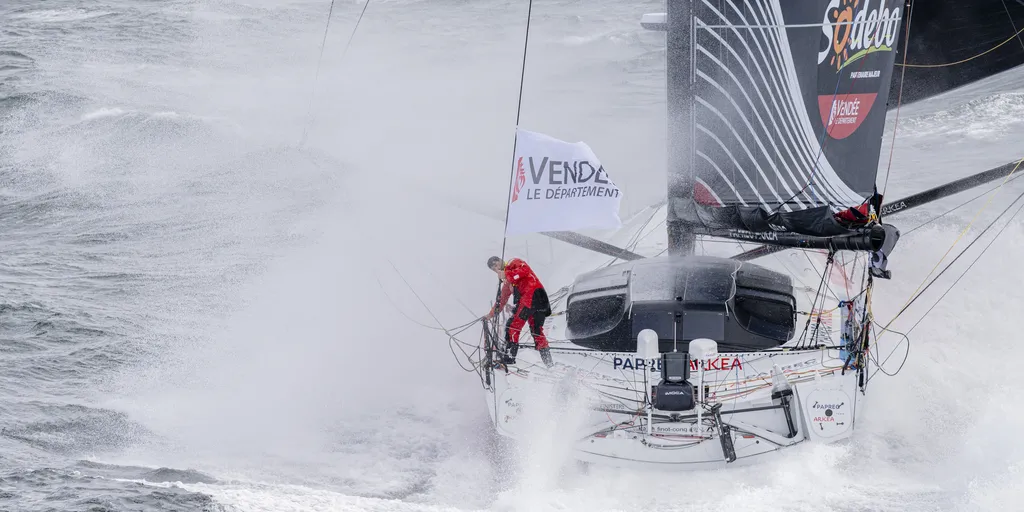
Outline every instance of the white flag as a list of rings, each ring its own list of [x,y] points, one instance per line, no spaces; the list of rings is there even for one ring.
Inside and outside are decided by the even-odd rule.
[[[512,191],[509,199],[506,235],[540,232],[588,229],[616,229],[622,226],[619,214],[621,193],[588,145],[582,142],[569,143],[539,133],[518,129],[517,134],[517,147],[513,166]]]

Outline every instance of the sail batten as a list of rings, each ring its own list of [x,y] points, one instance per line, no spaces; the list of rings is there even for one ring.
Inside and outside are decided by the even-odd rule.
[[[773,169],[763,169],[759,168],[757,169],[759,177],[763,179],[769,190],[776,200],[776,204],[780,204],[785,202],[784,198],[793,195],[793,189],[781,179],[773,162],[772,165]],[[736,129],[725,115],[715,107],[698,95],[695,99],[701,105],[718,117],[733,136],[747,157],[752,160],[756,158],[746,144]],[[773,176],[778,185],[772,186]],[[707,126],[701,126],[707,132]],[[785,188],[781,192],[776,188]],[[776,173],[771,173],[774,169]]]
[[[767,112],[766,115],[771,121],[775,132],[783,132],[788,136],[790,144],[783,142],[782,146],[786,149],[793,165],[799,167],[800,163],[793,154],[791,146],[795,143],[788,131],[783,131],[779,126],[771,112]],[[752,108],[756,108],[755,104],[741,84],[739,79],[726,67],[722,63],[716,62],[723,67],[724,72],[728,75],[732,82],[737,85],[740,89],[741,94],[747,99]],[[762,127],[765,137],[769,139],[778,153],[778,145],[775,137],[772,137],[773,131],[768,129],[762,117],[762,113],[752,109]],[[698,75],[720,90],[723,88],[715,80],[706,74],[698,70]],[[770,110],[760,91],[755,87],[765,111]],[[805,175],[798,178],[794,176],[791,169],[787,169],[790,173],[790,177],[797,183],[801,182]],[[714,59],[704,48],[698,48],[698,50],[708,56],[709,58]],[[744,70],[748,76],[751,76],[749,70],[744,65]],[[776,109],[781,115],[781,111],[776,103]],[[740,110],[739,106],[733,105],[738,110]],[[763,78],[763,72],[761,74]]]
[[[788,137],[796,139],[799,149],[805,157],[808,170],[808,178],[806,183],[812,183],[814,179],[820,157],[820,152],[816,152],[805,138],[799,136],[800,130],[800,115],[798,111],[799,102],[794,102],[792,96],[788,93],[782,98],[787,109],[788,128],[793,131],[787,133]],[[783,74],[782,70],[786,68],[784,59],[781,55],[781,39],[779,33],[778,26],[772,25],[774,29],[770,31],[770,37],[774,42],[774,48],[768,43],[771,50],[773,70],[780,77],[780,81],[776,83],[776,90],[781,97]],[[821,204],[825,204],[836,199],[824,194],[815,187],[811,187],[819,198]],[[761,15],[767,18],[765,11],[761,9]]]
[[[771,39],[778,39],[777,30],[773,30],[770,36],[763,28],[778,28],[773,25],[757,25],[760,29],[760,34],[773,57],[769,62],[761,45],[761,40],[756,37],[757,31],[751,32],[762,60],[768,62],[769,71],[768,75],[772,77],[772,86],[776,96],[769,94],[775,107],[783,118],[785,129],[775,127],[786,136],[786,141],[790,144],[782,143],[786,147],[794,146],[802,161],[809,171],[805,176],[805,183],[810,181],[813,175],[814,159],[809,146],[798,137],[794,137],[797,116],[795,106],[781,95],[781,86],[777,77],[782,66],[778,51],[771,47]],[[727,2],[743,25],[747,23],[746,19],[733,2]],[[826,202],[817,189],[811,188],[812,192],[818,201],[811,204],[822,204]],[[782,98],[785,112],[779,107],[776,97]],[[761,66],[755,66],[762,78],[764,77],[764,72]],[[749,53],[753,54],[745,40],[740,38]],[[729,20],[725,16],[721,15],[722,20]],[[754,89],[760,93],[759,89],[755,87]],[[802,164],[797,162],[798,167]],[[731,25],[735,27],[741,25]],[[734,32],[739,32],[734,28]]]
[[[865,203],[873,197],[889,87],[895,56],[895,39],[902,21],[902,0],[812,0],[797,2],[778,0],[696,0],[687,8],[669,10],[687,16],[685,31],[690,45],[684,56],[678,44],[670,45],[670,65],[686,65],[688,72],[671,74],[669,87],[687,90],[690,107],[684,110],[689,126],[689,157],[672,161],[669,170],[682,176],[673,182],[690,184],[686,187],[669,187],[670,222],[716,230],[723,229],[789,231],[816,236],[835,236],[845,231],[831,215]],[[680,19],[668,24],[681,31]],[[673,131],[669,136],[677,138],[685,132]],[[714,211],[739,208],[744,211]]]
[[[722,72],[724,72],[738,88],[740,92],[746,99],[763,130],[763,134],[770,142],[783,165],[787,164],[779,151],[776,139],[772,134],[780,131],[778,125],[774,124],[775,132],[768,129],[764,122],[762,115],[739,80],[731,70],[702,47],[697,47],[698,51],[702,53],[721,67]],[[710,76],[697,68],[696,72],[698,76],[716,88],[732,105],[740,116],[748,124],[748,128],[752,133],[756,131],[750,126],[743,111],[733,98],[727,93],[723,87]],[[786,165],[786,170],[793,183],[799,185],[806,176],[796,177],[791,166]],[[796,160],[789,146],[783,143],[792,161],[791,163],[796,164]],[[747,68],[743,66],[745,73],[753,80],[753,76]],[[761,95],[762,104],[768,111],[768,106]],[[755,137],[759,145],[764,146],[760,138]]]
[[[798,145],[798,150],[803,154],[808,170],[806,183],[813,181],[814,174],[819,156],[815,154],[807,140],[798,135],[800,123],[799,102],[794,102],[791,93],[782,94],[784,79],[785,60],[782,56],[782,46],[779,27],[775,24],[765,25],[760,25],[762,35],[765,37],[766,45],[772,55],[770,75],[772,74],[776,93],[781,97],[786,108],[787,130],[786,134],[791,142]],[[755,1],[761,16],[764,20],[769,20],[768,14],[763,8],[762,2]],[[745,23],[745,19],[732,1],[727,2]],[[819,205],[828,202],[819,193]],[[749,2],[744,2],[746,6],[750,7]],[[817,193],[817,189],[813,189]]]
[[[716,134],[708,130],[703,126],[697,123],[696,128],[714,141],[725,153],[733,164],[733,170],[739,169],[741,165],[736,158],[724,143],[720,140]],[[750,178],[744,173],[738,172],[754,192],[758,203],[765,204],[766,202]],[[725,178],[725,182],[736,195],[737,201],[743,204],[747,203],[737,189],[732,180],[728,180],[722,172],[721,176]],[[703,158],[713,163],[713,160],[706,155],[702,154]],[[717,165],[713,164],[716,169],[720,170]]]

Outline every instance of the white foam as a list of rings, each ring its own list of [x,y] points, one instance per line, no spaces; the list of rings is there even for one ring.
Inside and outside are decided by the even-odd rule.
[[[1020,125],[1024,124],[1024,92],[1005,92],[975,99],[947,110],[901,122],[900,130],[903,137],[923,138],[939,136],[946,138],[952,137],[954,143],[969,142],[973,140],[1011,138],[1020,131]]]
[[[120,116],[125,114],[126,111],[120,108],[115,107],[109,108],[105,107],[95,111],[81,115],[81,121],[87,121],[97,119]]]
[[[108,15],[115,14],[113,11],[101,11],[80,8],[76,9],[47,9],[11,14],[7,15],[13,18],[28,20],[39,23],[61,23],[77,21],[81,21]]]
[[[147,485],[161,487],[175,487],[208,495],[233,512],[442,512],[471,512],[472,509],[460,509],[408,503],[397,500],[351,496],[336,492],[293,485],[258,484],[202,484],[156,483],[141,481],[135,481]]]

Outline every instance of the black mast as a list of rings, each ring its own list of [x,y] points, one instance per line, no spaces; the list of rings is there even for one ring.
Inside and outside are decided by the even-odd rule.
[[[692,155],[692,96],[692,67],[691,0],[667,0],[667,51],[666,56],[668,140],[667,192],[668,200],[666,226],[668,238],[668,250],[670,256],[693,254],[696,236],[674,212],[678,202],[692,201],[694,182]]]

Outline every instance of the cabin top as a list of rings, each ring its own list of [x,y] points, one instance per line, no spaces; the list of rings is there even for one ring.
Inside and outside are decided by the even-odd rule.
[[[569,302],[583,298],[621,294],[625,290],[630,301],[678,301],[690,303],[721,302],[729,300],[737,287],[757,288],[779,293],[792,293],[792,281],[790,276],[750,263],[725,258],[706,256],[688,256],[684,257],[650,258],[621,263],[579,275],[574,282],[570,291]]]
[[[567,335],[574,343],[608,351],[634,351],[638,333],[645,328],[656,331],[664,349],[674,343],[700,338],[714,339],[725,350],[757,350],[778,346],[788,341],[795,331],[796,302],[790,276],[750,263],[710,256],[687,256],[643,259],[614,265],[579,275],[574,282],[567,298]]]

